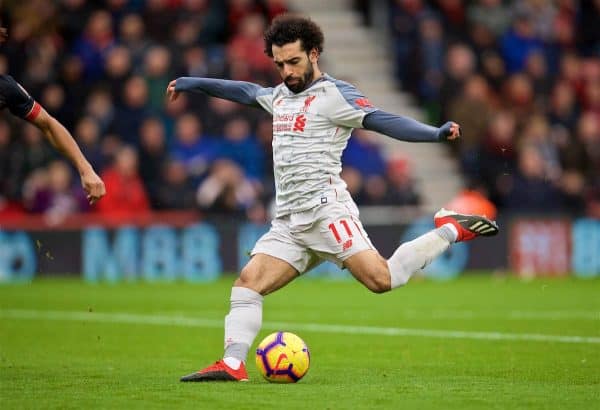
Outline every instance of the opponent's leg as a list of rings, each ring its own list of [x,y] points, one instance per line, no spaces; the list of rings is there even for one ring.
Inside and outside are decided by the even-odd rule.
[[[243,268],[239,278],[235,281],[231,294],[231,306],[229,314],[225,317],[225,348],[224,359],[198,372],[182,377],[180,381],[244,381],[248,379],[244,364],[250,347],[259,331],[262,323],[262,297],[284,286],[298,276],[298,271],[288,263],[278,258],[260,253],[254,255],[247,265]]]

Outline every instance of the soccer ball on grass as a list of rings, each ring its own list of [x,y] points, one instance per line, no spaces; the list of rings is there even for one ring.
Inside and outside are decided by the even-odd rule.
[[[294,383],[300,380],[308,371],[310,362],[310,354],[307,346],[303,340],[295,334],[288,332],[277,332],[269,335],[262,340],[257,347],[256,356],[256,364],[259,371],[267,381],[277,383]]]

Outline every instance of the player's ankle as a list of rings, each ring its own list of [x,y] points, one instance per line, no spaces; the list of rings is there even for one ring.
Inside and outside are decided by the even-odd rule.
[[[227,366],[234,370],[238,370],[243,362],[239,359],[234,357],[229,356],[224,358],[223,361]]]
[[[456,242],[459,236],[459,233],[456,227],[451,223],[446,223],[436,229],[436,233],[441,237],[446,240],[450,243],[452,243]]]

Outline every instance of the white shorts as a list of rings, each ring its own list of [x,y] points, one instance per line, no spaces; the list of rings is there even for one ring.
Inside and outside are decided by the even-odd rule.
[[[253,248],[251,254],[263,253],[284,260],[294,267],[300,273],[305,273],[326,260],[336,263],[341,269],[346,259],[359,252],[374,248],[358,217],[359,211],[353,201],[343,201],[324,204],[303,212],[293,213],[273,220],[270,230],[260,238]]]

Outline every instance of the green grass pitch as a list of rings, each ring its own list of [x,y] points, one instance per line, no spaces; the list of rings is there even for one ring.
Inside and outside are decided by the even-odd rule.
[[[229,276],[215,283],[194,285],[181,283],[92,285],[73,279],[43,279],[27,285],[0,285],[0,409],[52,408],[71,409],[94,408],[287,409],[437,408],[450,409],[597,409],[600,402],[600,280],[540,279],[527,282],[484,275],[467,275],[450,282],[413,281],[406,287],[387,294],[373,295],[354,281],[330,281],[302,278],[264,300],[264,326],[256,342],[274,330],[287,330],[299,334],[311,348],[312,364],[307,376],[297,384],[283,385],[267,384],[257,372],[252,351],[249,366],[249,383],[187,384],[178,382],[179,377],[213,362],[223,351],[222,321],[228,309],[229,288],[233,279]]]

